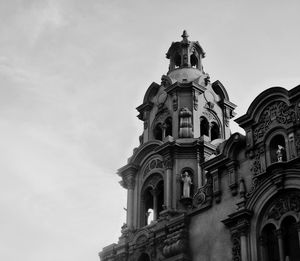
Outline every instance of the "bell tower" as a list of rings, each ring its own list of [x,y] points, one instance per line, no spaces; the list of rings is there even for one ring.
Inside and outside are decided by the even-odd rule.
[[[140,144],[133,152],[126,165],[117,171],[122,179],[121,184],[127,191],[127,220],[122,229],[122,235],[117,243],[104,248],[100,254],[101,260],[150,260],[190,260],[189,249],[189,224],[192,213],[197,210],[199,201],[204,200],[209,204],[209,198],[202,199],[205,190],[210,189],[212,180],[207,179],[201,164],[217,154],[221,143],[230,137],[229,121],[234,115],[235,105],[229,101],[229,95],[220,81],[211,82],[208,74],[204,71],[202,62],[206,53],[197,41],[190,41],[187,32],[183,30],[182,40],[171,44],[166,55],[170,62],[167,74],[162,76],[160,84],[154,82],[148,87],[141,105],[137,107],[139,119],[143,122],[144,130],[139,138]]]

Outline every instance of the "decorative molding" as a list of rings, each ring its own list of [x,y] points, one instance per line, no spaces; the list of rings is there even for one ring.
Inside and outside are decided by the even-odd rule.
[[[173,110],[176,111],[177,111],[178,107],[178,97],[176,92],[174,92],[172,96],[173,106]]]
[[[172,169],[173,167],[173,159],[170,157],[168,156],[164,158],[163,165],[166,170],[168,169]]]
[[[292,193],[291,194],[287,194],[280,197],[275,200],[271,205],[269,209],[266,213],[266,218],[269,219],[280,220],[281,216],[288,212],[294,212],[299,213],[300,211],[300,194]]]
[[[182,107],[179,114],[180,119],[179,130],[179,137],[182,138],[191,138],[193,137],[192,124],[192,112],[186,107]]]
[[[198,108],[198,92],[195,90],[193,90],[193,104],[194,110],[196,110],[197,112]]]
[[[231,161],[230,163],[226,164],[228,176],[228,184],[231,191],[232,195],[233,196],[237,195],[238,182],[237,181],[238,177],[236,169],[237,169],[237,165],[235,161]]]
[[[159,159],[155,158],[157,159],[152,159],[146,166],[143,173],[143,178],[145,178],[149,173],[151,171],[154,169],[163,169],[163,161]]]

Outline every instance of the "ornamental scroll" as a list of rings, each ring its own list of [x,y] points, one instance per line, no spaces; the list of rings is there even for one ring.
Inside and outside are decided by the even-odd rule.
[[[297,119],[295,110],[293,106],[288,106],[285,102],[281,101],[280,102],[276,102],[272,104],[265,108],[260,117],[258,123],[257,127],[254,130],[254,141],[256,141],[264,136],[266,132],[270,127],[273,122],[284,125],[291,123],[295,123]]]

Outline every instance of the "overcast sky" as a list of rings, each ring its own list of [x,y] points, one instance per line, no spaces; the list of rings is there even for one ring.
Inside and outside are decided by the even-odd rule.
[[[136,117],[136,107],[141,104],[145,91],[153,81],[160,83],[160,76],[167,73],[168,63],[165,55],[172,41],[180,41],[183,29],[187,29],[191,40],[198,40],[205,51],[204,68],[213,81],[220,80],[227,89],[232,102],[238,105],[237,116],[243,115],[254,98],[262,91],[273,86],[281,86],[290,89],[300,83],[300,30],[300,1],[181,1],[137,0],[133,1],[93,0],[0,0],[0,179],[0,260],[11,261],[65,261],[98,260],[98,252],[106,245],[117,242],[122,224],[125,220],[126,192],[118,183],[117,169],[125,164],[134,147],[138,146],[138,137],[142,131],[142,123]],[[239,129],[233,125],[233,132]]]

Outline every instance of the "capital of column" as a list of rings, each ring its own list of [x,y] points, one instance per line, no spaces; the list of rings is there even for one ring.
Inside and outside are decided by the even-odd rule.
[[[167,169],[172,169],[173,167],[173,162],[172,158],[168,156],[169,157],[165,157],[164,160],[164,168]]]
[[[122,177],[122,181],[120,183],[124,188],[129,189],[134,189],[135,185],[135,180],[136,174],[138,170],[138,168],[136,165],[130,164],[131,165],[127,165],[121,169],[120,169],[118,174]]]

